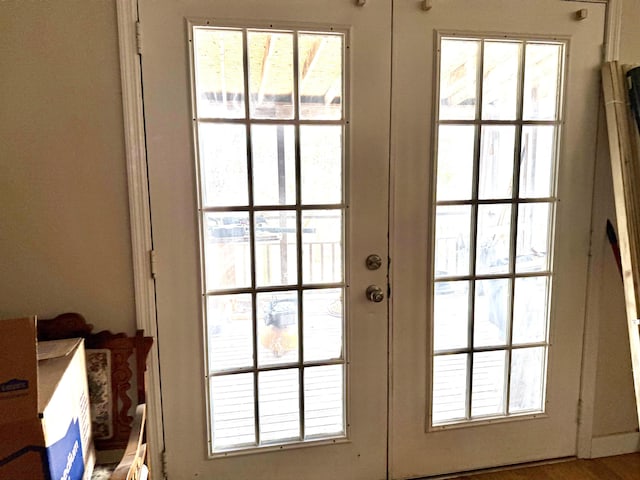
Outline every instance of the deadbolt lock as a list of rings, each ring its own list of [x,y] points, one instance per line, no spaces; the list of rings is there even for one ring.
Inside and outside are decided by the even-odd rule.
[[[369,270],[375,270],[379,269],[382,265],[382,259],[379,255],[375,254],[372,254],[367,257],[366,261],[366,265]]]

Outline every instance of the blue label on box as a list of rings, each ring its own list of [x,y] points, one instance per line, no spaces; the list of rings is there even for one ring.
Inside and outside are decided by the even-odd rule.
[[[84,465],[79,423],[76,418],[70,425],[64,437],[47,448],[47,453],[51,476],[51,480],[81,480],[84,473]]]
[[[8,394],[17,393],[24,390],[28,390],[29,386],[28,380],[18,379],[15,378],[0,384],[0,393],[3,394],[7,393]]]

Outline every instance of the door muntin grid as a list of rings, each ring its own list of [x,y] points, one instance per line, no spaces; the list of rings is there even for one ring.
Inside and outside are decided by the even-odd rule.
[[[331,28],[303,28],[214,24],[206,20],[188,22],[191,53],[192,101],[201,247],[203,315],[205,322],[205,375],[208,409],[209,455],[214,456],[339,441],[347,437],[346,358],[346,228],[347,194],[345,190],[348,136],[347,61],[348,30]]]
[[[438,37],[435,142],[435,186],[432,282],[432,370],[428,430],[544,414],[552,280],[552,255],[554,235],[556,195],[556,171],[563,114],[564,69],[567,43],[561,40],[448,34],[440,33]]]

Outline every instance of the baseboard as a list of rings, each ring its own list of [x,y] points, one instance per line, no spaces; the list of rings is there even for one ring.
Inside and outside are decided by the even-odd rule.
[[[633,432],[629,433],[625,433],[602,436],[593,438],[591,446],[591,458],[595,458],[632,453],[640,451],[640,432]]]

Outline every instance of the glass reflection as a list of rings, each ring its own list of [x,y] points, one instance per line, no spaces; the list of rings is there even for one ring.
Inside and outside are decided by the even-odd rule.
[[[434,287],[434,348],[436,352],[458,348],[465,348],[468,344],[469,326],[469,281],[458,281],[456,282],[435,282]]]
[[[290,119],[294,117],[293,98],[293,34],[280,32],[248,31],[247,35],[248,49],[250,104],[250,118],[271,119]]]
[[[245,118],[244,87],[243,38],[241,30],[202,28],[195,27],[194,32],[194,55],[197,111],[199,118]]]
[[[503,204],[478,205],[477,251],[476,268],[476,274],[500,274],[509,272],[509,267],[511,236],[511,205]]]
[[[437,206],[436,211],[435,260],[435,278],[469,274],[470,264],[471,206]]]
[[[337,120],[342,118],[343,98],[343,36],[338,34],[327,34],[305,33],[299,35],[299,86],[300,118],[304,120]]]
[[[439,120],[469,120],[475,118],[477,101],[477,75],[480,40],[465,40],[443,39],[441,43],[440,86]]]

